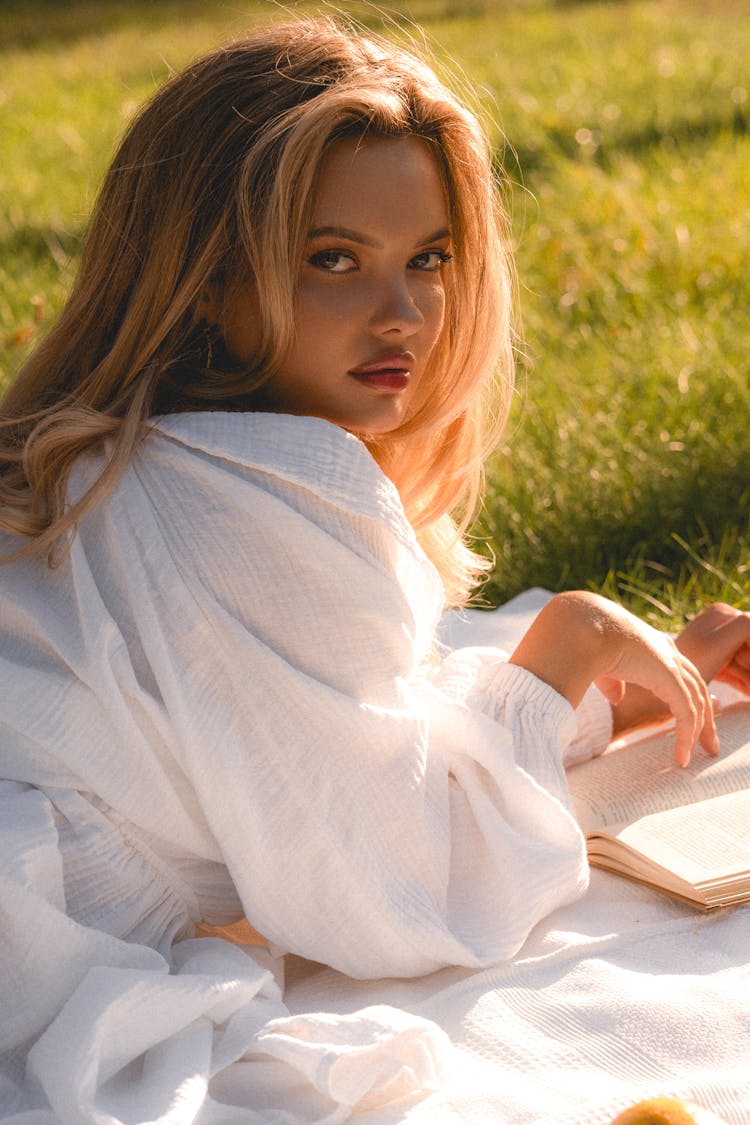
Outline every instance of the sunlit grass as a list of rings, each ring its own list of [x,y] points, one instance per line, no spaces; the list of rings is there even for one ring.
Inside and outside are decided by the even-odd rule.
[[[525,351],[511,423],[490,468],[488,501],[478,526],[498,561],[484,597],[495,603],[534,583],[555,589],[590,585],[621,598],[653,620],[678,620],[692,604],[719,597],[746,605],[750,501],[749,385],[750,213],[750,9],[726,0],[653,0],[566,4],[540,0],[406,0],[385,5],[393,14],[385,22],[372,5],[342,3],[338,7],[392,34],[425,35],[445,69],[476,87],[510,178],[525,331]],[[71,279],[87,214],[103,170],[130,115],[172,69],[257,20],[286,14],[275,2],[73,2],[66,4],[5,3],[0,14],[0,367],[7,379],[59,309]],[[289,4],[287,10],[313,10],[317,5]]]

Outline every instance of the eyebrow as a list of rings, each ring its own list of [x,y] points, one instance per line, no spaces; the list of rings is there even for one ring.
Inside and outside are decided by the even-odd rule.
[[[382,248],[382,244],[377,240],[365,234],[346,227],[336,226],[323,226],[312,229],[308,235],[308,239],[312,240],[324,237],[337,237],[366,246],[378,249]],[[414,244],[415,248],[424,246],[450,238],[451,232],[448,227],[443,227],[421,239]]]

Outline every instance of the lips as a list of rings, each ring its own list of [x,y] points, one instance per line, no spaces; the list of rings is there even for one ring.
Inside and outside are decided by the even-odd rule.
[[[411,373],[415,365],[415,358],[411,352],[387,353],[374,360],[354,367],[348,373],[362,383],[374,389],[396,391],[404,389],[408,384]]]

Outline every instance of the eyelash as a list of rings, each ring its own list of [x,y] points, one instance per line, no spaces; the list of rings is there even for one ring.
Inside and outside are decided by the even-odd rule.
[[[356,266],[356,259],[350,252],[330,249],[315,253],[308,258],[308,263],[326,272],[333,274],[344,274],[352,271],[348,269],[344,270],[327,269],[325,263],[326,259],[339,258],[347,259]],[[420,272],[438,272],[443,265],[452,261],[453,255],[446,251],[434,249],[423,251],[416,255],[410,261],[410,265],[421,258],[427,258],[433,255],[437,256],[438,262],[435,267],[414,267]]]
[[[412,262],[421,257],[428,257],[432,255],[436,255],[438,259],[438,265],[432,269],[429,269],[424,272],[437,272],[442,265],[449,263],[453,259],[453,255],[447,251],[437,250],[428,250],[420,253],[411,260]]]

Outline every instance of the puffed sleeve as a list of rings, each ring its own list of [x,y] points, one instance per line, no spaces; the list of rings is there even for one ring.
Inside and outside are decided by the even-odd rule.
[[[171,419],[143,444],[128,482],[81,532],[91,551],[106,542],[108,564],[128,573],[127,637],[138,679],[161,703],[170,733],[161,750],[190,784],[252,924],[276,946],[360,977],[423,974],[445,965],[481,966],[514,955],[537,920],[582,893],[587,877],[583,840],[569,805],[560,752],[576,731],[568,702],[524,670],[497,662],[484,685],[491,707],[451,691],[424,670],[441,603],[437,575],[417,545],[394,490],[360,442],[327,422],[287,417],[205,414],[197,427],[187,419]]]
[[[535,586],[516,596],[501,606],[491,611],[472,609],[446,613],[441,620],[439,630],[440,640],[449,654],[441,670],[442,681],[447,691],[454,688],[463,698],[470,692],[475,706],[491,708],[494,704],[485,690],[489,671],[498,660],[508,658],[532,624],[541,609],[554,596],[552,592]],[[575,710],[575,729],[570,741],[563,748],[563,764],[567,767],[601,754],[611,742],[613,729],[613,715],[610,703],[596,685],[592,684]]]

